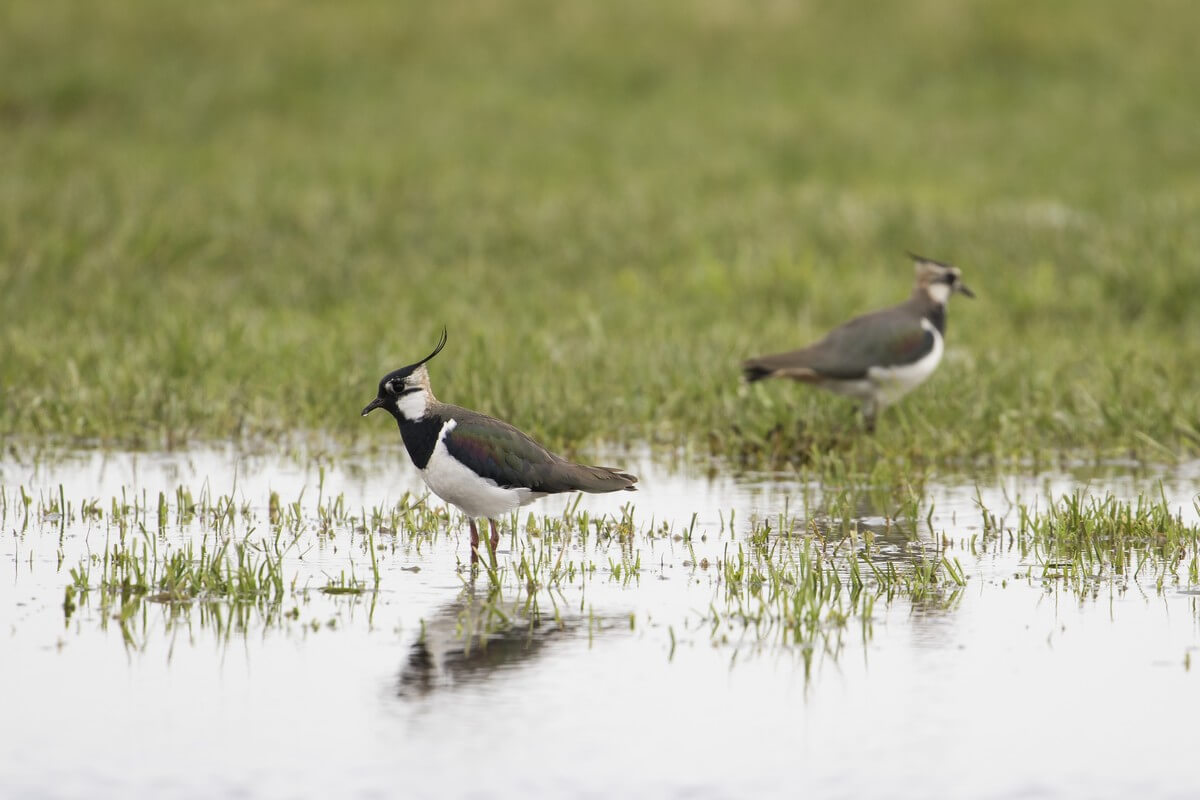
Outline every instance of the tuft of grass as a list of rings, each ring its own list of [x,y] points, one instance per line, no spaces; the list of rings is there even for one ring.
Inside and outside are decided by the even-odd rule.
[[[1064,496],[1048,511],[1038,514],[1021,505],[1015,535],[1023,554],[1039,562],[1043,580],[1063,579],[1082,595],[1102,584],[1118,584],[1122,587],[1135,583],[1152,586],[1161,593],[1166,587],[1192,587],[1200,585],[1200,530],[1184,522],[1181,511],[1171,509],[1164,497],[1154,498],[1144,493],[1133,501],[1124,501],[1109,495],[1098,497],[1078,493]]]

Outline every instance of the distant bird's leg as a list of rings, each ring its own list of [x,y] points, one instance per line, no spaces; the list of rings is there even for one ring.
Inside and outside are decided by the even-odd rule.
[[[491,554],[495,555],[499,541],[499,535],[496,520],[489,518],[491,532],[490,543]]]
[[[876,426],[877,404],[874,400],[868,400],[863,403],[862,411],[864,419],[866,431],[872,434],[875,432]]]
[[[471,563],[474,564],[478,561],[478,556],[479,536],[476,524],[473,518],[469,518],[470,536],[470,543]]]

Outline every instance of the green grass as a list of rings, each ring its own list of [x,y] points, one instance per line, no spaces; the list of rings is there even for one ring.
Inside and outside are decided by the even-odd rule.
[[[1081,594],[1103,582],[1119,583],[1124,589],[1131,581],[1153,586],[1161,593],[1165,587],[1194,586],[1200,581],[1200,529],[1183,521],[1181,512],[1171,508],[1164,497],[1157,501],[1144,494],[1133,501],[1122,501],[1112,496],[1088,498],[1079,493],[1062,497],[1054,507],[1041,514],[1022,506],[1015,536],[1022,552],[1036,558],[1042,566],[1044,579],[1064,578]]]
[[[0,11],[0,431],[22,439],[160,447],[201,439],[268,439],[320,431],[344,443],[395,442],[392,426],[357,418],[382,373],[426,354],[444,323],[451,341],[431,370],[439,397],[505,417],[556,446],[651,440],[748,458],[814,459],[832,446],[856,458],[943,462],[1082,451],[1160,459],[1200,447],[1200,242],[1193,42],[1200,9],[1181,0],[1058,3],[903,0],[861,6],[702,0],[696,3],[253,3],[186,6],[131,0],[95,4],[16,0]],[[905,298],[911,281],[905,248],[958,262],[980,299],[952,304],[947,359],[933,380],[883,417],[875,440],[859,434],[849,402],[792,385],[738,386],[740,358],[805,343],[850,315]]]

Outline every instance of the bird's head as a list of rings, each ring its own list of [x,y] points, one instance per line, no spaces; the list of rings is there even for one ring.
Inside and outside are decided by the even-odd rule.
[[[436,347],[428,356],[417,362],[388,373],[380,380],[376,397],[361,411],[364,417],[376,408],[383,408],[399,421],[414,421],[423,418],[433,397],[428,374],[425,364],[440,352],[448,339],[444,328],[441,337]]]
[[[917,288],[925,291],[934,302],[945,304],[952,294],[960,293],[969,298],[974,298],[976,294],[962,281],[961,271],[958,267],[923,257],[910,252],[909,256],[914,260]]]

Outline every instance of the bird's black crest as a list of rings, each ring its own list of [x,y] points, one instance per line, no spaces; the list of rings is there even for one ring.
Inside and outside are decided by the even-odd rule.
[[[428,355],[419,361],[393,371],[384,376],[380,382],[380,391],[383,392],[385,387],[390,381],[407,378],[416,369],[432,359],[441,352],[447,341],[447,330],[444,326],[438,343],[434,350]]]
[[[911,251],[906,251],[906,254],[913,260],[919,262],[924,262],[948,269],[952,269],[954,265],[947,263],[941,262],[930,258],[919,255]]]
[[[438,343],[433,351],[423,359],[415,364],[414,367],[425,363],[437,355],[444,347],[447,341],[447,328],[444,326]]]

